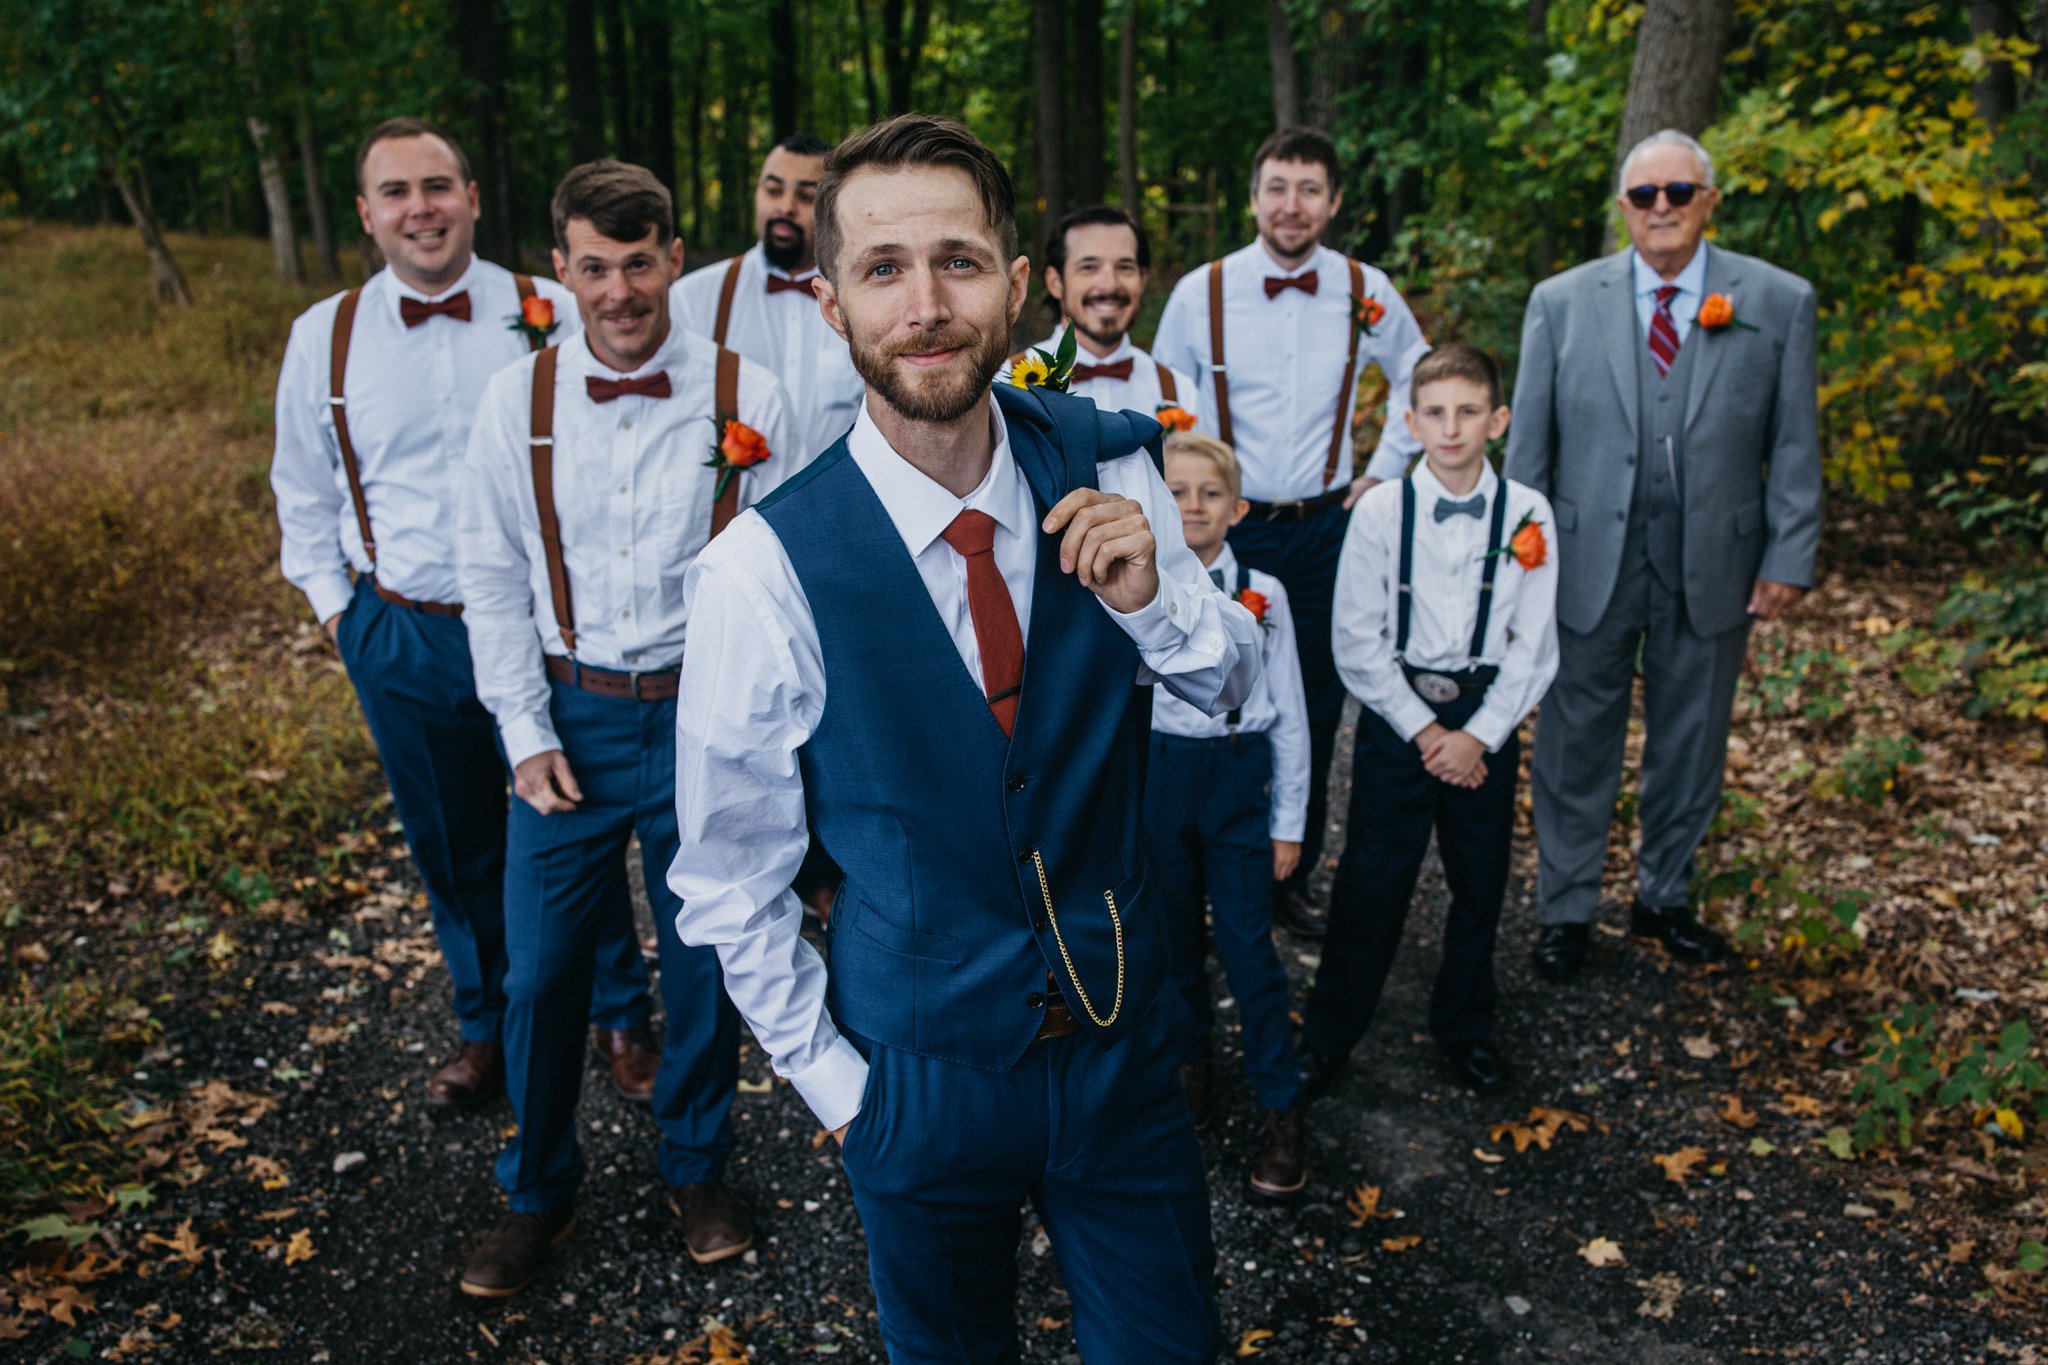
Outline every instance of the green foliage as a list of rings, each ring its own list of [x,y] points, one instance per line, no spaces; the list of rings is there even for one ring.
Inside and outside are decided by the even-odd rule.
[[[1811,977],[1827,976],[1864,952],[1860,913],[1871,897],[1866,891],[1809,886],[1805,868],[1769,853],[1708,877],[1699,889],[1702,905],[1720,905],[1737,918],[1734,940],[1746,951],[1778,958],[1785,969]]]
[[[1911,735],[1899,736],[1865,736],[1856,740],[1835,765],[1816,779],[1816,788],[1825,795],[1846,797],[1871,806],[1881,806],[1894,796],[1898,781],[1906,769],[1924,763],[1924,755]]]
[[[116,1172],[123,1170],[118,1109],[124,1098],[113,1082],[122,1048],[149,1035],[155,1024],[146,1021],[139,1032],[131,1024],[138,1012],[131,1003],[109,1000],[95,981],[65,981],[41,990],[23,978],[0,1001],[0,1201],[17,1207],[50,1198],[103,1197]],[[74,1232],[60,1222],[17,1225],[10,1230],[24,1237],[59,1236],[74,1240]]]
[[[2036,1058],[2031,1026],[2023,1019],[2007,1023],[1995,1039],[1974,1039],[1959,1053],[1941,1047],[1934,1036],[1935,1011],[1931,1005],[1914,1001],[1889,1018],[1874,1015],[1862,1052],[1865,1060],[1850,1097],[1861,1107],[1850,1131],[1857,1152],[1892,1146],[1907,1150],[1935,1117],[1948,1111],[1967,1116],[1970,1126],[1990,1129],[2017,1143],[2026,1137],[2029,1122],[2048,1125],[2048,1070]]]
[[[1854,665],[1848,657],[1828,649],[1796,650],[1781,636],[1771,636],[1762,641],[1757,651],[1755,685],[1766,716],[1782,716],[1795,711],[1809,721],[1825,722],[1845,715],[1848,709]]]
[[[2048,571],[2037,562],[2018,564],[1994,571],[1971,571],[1952,588],[1936,617],[1938,627],[1961,629],[1968,641],[1957,661],[1970,675],[1975,694],[1965,708],[1972,715],[2000,714],[2019,719],[2048,720]]]
[[[1923,1097],[1942,1083],[1943,1075],[1931,1030],[1936,1016],[1931,1004],[1909,1003],[1893,1020],[1875,1016],[1863,1050],[1866,1060],[1850,1098],[1862,1107],[1850,1129],[1855,1150],[1866,1151],[1889,1145],[1910,1149],[1914,1141],[1916,1113]]]

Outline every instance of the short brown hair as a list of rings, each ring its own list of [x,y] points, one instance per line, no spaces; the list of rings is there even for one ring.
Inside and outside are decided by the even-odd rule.
[[[618,242],[636,242],[654,229],[658,245],[666,246],[676,235],[673,201],[668,189],[646,168],[604,157],[572,168],[556,188],[550,205],[555,246],[567,254],[566,228],[571,219],[584,218],[604,236]]]
[[[1251,173],[1251,187],[1255,193],[1263,165],[1272,160],[1320,164],[1326,169],[1332,195],[1341,191],[1341,173],[1337,150],[1333,140],[1321,130],[1310,126],[1295,125],[1280,128],[1266,138],[1255,153]]]
[[[999,159],[957,119],[906,113],[871,126],[843,141],[827,155],[815,205],[816,254],[820,271],[836,283],[841,234],[836,219],[836,201],[846,180],[856,171],[868,168],[944,167],[962,170],[974,184],[989,226],[997,237],[1005,267],[1018,254],[1014,180]]]
[[[427,120],[410,117],[399,117],[386,120],[375,127],[366,135],[359,148],[355,164],[355,174],[359,191],[366,191],[363,175],[367,157],[374,146],[383,141],[425,136],[437,138],[447,146],[456,160],[461,178],[465,185],[473,182],[474,178],[469,160],[459,143],[444,128]]]
[[[1503,386],[1497,363],[1481,349],[1464,343],[1447,343],[1431,350],[1418,361],[1411,375],[1410,402],[1414,405],[1424,385],[1448,379],[1463,379],[1486,388],[1492,408],[1501,407],[1503,400]]]
[[[1168,435],[1164,443],[1163,458],[1169,459],[1176,455],[1186,455],[1209,460],[1222,476],[1232,498],[1241,498],[1241,472],[1239,463],[1232,446],[1213,435],[1197,431],[1177,431]]]

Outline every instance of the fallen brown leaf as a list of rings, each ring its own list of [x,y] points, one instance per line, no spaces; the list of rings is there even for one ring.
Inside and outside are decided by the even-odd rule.
[[[1704,1149],[1694,1146],[1686,1146],[1673,1153],[1652,1156],[1652,1161],[1663,1170],[1666,1179],[1683,1185],[1694,1172],[1694,1168],[1706,1160],[1708,1154]]]
[[[1725,1096],[1721,1107],[1717,1112],[1718,1117],[1741,1130],[1746,1131],[1754,1127],[1758,1121],[1758,1116],[1744,1106],[1743,1099],[1739,1093],[1730,1093]]]
[[[317,1253],[313,1245],[309,1230],[302,1228],[292,1233],[286,1247],[285,1256],[285,1265],[291,1266],[313,1259]]]

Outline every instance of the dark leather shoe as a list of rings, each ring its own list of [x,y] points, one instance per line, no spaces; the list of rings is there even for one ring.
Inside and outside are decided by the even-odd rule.
[[[623,1030],[593,1028],[593,1046],[598,1055],[608,1063],[612,1086],[622,1098],[635,1103],[648,1103],[652,1098],[661,1061],[660,1046],[648,1028],[637,1027]]]
[[[1286,1199],[1300,1192],[1307,1183],[1305,1109],[1299,1103],[1287,1110],[1261,1110],[1262,1129],[1260,1149],[1246,1178],[1252,1195],[1269,1200]]]
[[[1557,983],[1574,978],[1583,966],[1590,934],[1590,926],[1582,923],[1561,923],[1542,926],[1533,954],[1534,965],[1539,975]]]
[[[1702,965],[1719,960],[1727,954],[1726,940],[1721,934],[1700,924],[1689,906],[1663,908],[1649,907],[1638,899],[1631,909],[1630,928],[1633,934],[1659,939],[1675,959]]]
[[[1328,930],[1328,911],[1317,906],[1303,894],[1283,891],[1276,894],[1274,906],[1274,918],[1277,925],[1300,937],[1311,939],[1322,939]]]
[[[1179,1077],[1197,1132],[1206,1131],[1211,1120],[1213,1077],[1213,1054],[1205,1049],[1197,1061],[1182,1066],[1179,1070]]]
[[[670,1190],[669,1205],[681,1222],[685,1247],[694,1262],[708,1264],[743,1254],[753,1245],[754,1227],[750,1212],[723,1182],[712,1181],[676,1187]]]
[[[548,1260],[552,1248],[572,1233],[576,1224],[573,1208],[544,1213],[508,1212],[490,1231],[469,1258],[460,1283],[461,1292],[477,1297],[500,1298],[517,1294],[531,1283]]]
[[[464,1041],[456,1052],[427,1082],[425,1102],[429,1112],[452,1112],[472,1109],[493,1099],[502,1091],[504,1076],[502,1049],[498,1042],[470,1042]]]
[[[1345,1069],[1346,1059],[1342,1057],[1331,1058],[1318,1053],[1303,1039],[1298,1039],[1295,1052],[1295,1063],[1302,1087],[1301,1102],[1305,1103],[1318,1098],[1329,1090]]]
[[[1504,1058],[1489,1038],[1445,1044],[1443,1050],[1454,1073],[1462,1083],[1482,1094],[1495,1092],[1505,1087],[1510,1078],[1511,1070]]]

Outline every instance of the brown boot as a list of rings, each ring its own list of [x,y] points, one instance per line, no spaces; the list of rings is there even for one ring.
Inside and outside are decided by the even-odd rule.
[[[660,1048],[650,1029],[642,1026],[623,1030],[593,1028],[593,1046],[598,1055],[608,1063],[613,1087],[622,1098],[635,1103],[649,1103],[653,1095],[661,1061]]]
[[[459,1285],[463,1294],[489,1298],[511,1297],[528,1286],[544,1266],[553,1247],[571,1234],[577,1224],[573,1208],[544,1213],[507,1212],[471,1254]]]
[[[1213,1053],[1205,1048],[1197,1061],[1182,1066],[1179,1070],[1179,1077],[1197,1132],[1207,1131],[1211,1120],[1213,1077]]]
[[[1278,891],[1275,898],[1274,915],[1276,924],[1299,937],[1310,939],[1322,939],[1327,933],[1329,916],[1327,910],[1317,906],[1302,893]]]
[[[685,1246],[693,1260],[700,1264],[708,1264],[743,1254],[752,1246],[754,1228],[750,1213],[733,1192],[719,1180],[676,1187],[670,1191],[669,1204],[681,1223]]]
[[[1304,1108],[1298,1104],[1285,1110],[1261,1110],[1262,1133],[1260,1149],[1247,1175],[1251,1194],[1266,1199],[1284,1199],[1300,1192],[1306,1185],[1307,1177]]]
[[[498,1042],[470,1042],[464,1041],[456,1052],[427,1082],[425,1102],[429,1112],[450,1112],[472,1109],[493,1099],[502,1091],[504,1078],[502,1049]]]

